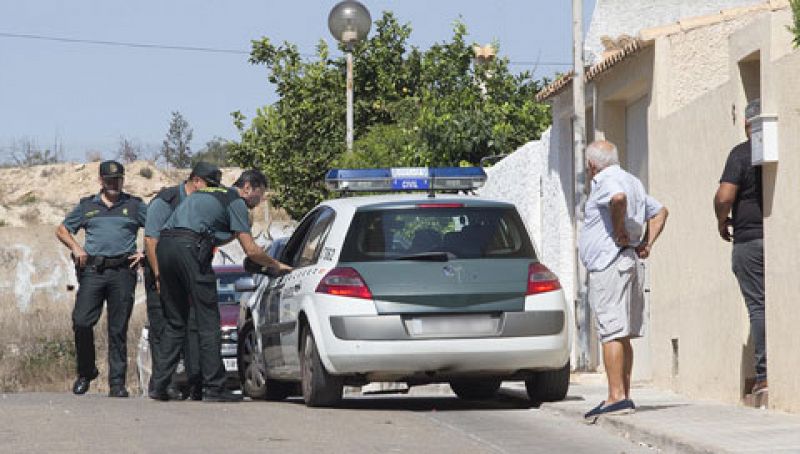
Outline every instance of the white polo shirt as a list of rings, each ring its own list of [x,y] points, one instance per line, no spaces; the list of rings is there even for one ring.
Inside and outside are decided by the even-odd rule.
[[[618,255],[620,250],[614,240],[610,206],[611,197],[619,193],[625,193],[627,201],[625,224],[631,246],[638,246],[643,238],[646,221],[655,216],[662,209],[663,205],[646,193],[640,180],[624,170],[618,165],[613,165],[601,170],[591,181],[591,192],[585,206],[584,222],[580,233],[579,246],[580,260],[589,271],[601,271],[608,267]]]

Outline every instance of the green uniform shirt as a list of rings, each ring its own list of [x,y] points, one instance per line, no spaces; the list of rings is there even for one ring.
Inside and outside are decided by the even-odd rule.
[[[209,187],[192,192],[175,210],[162,229],[188,229],[200,234],[209,234],[214,236],[216,245],[222,244],[228,241],[235,232],[243,232],[250,233],[249,219],[247,206],[235,188]]]
[[[147,217],[145,225],[145,236],[158,239],[162,228],[173,212],[173,207],[166,201],[158,195],[151,200],[147,210]],[[178,205],[187,197],[185,187],[185,183],[182,183],[177,186],[178,192]]]
[[[139,228],[144,226],[147,213],[147,205],[139,198],[123,192],[115,203],[109,208],[102,201],[99,193],[95,195],[82,198],[77,206],[69,212],[63,222],[67,230],[74,235],[82,228],[85,230],[85,242],[84,249],[89,256],[114,256],[134,253],[136,249],[136,238]]]

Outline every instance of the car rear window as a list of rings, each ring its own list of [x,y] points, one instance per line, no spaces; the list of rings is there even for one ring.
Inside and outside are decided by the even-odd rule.
[[[356,213],[347,234],[340,259],[345,262],[393,260],[415,254],[443,252],[461,259],[494,258],[535,258],[534,250],[516,209],[501,207],[467,207],[457,206],[448,208],[410,208],[361,211]]]

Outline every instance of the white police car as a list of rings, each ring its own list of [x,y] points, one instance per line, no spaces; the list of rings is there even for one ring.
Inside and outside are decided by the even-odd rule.
[[[530,399],[540,402],[564,399],[569,385],[569,356],[574,324],[558,280],[537,258],[534,248],[514,205],[469,195],[437,194],[439,190],[470,191],[482,185],[486,177],[481,168],[330,170],[325,182],[333,189],[345,192],[397,191],[401,194],[346,197],[323,202],[304,217],[278,257],[295,268],[290,274],[263,280],[241,322],[239,368],[245,377],[244,391],[253,398],[282,399],[295,392],[300,384],[304,401],[308,406],[329,406],[341,401],[344,385],[361,386],[371,382],[406,382],[409,386],[447,381],[459,397],[475,399],[493,397],[503,380],[524,380]]]

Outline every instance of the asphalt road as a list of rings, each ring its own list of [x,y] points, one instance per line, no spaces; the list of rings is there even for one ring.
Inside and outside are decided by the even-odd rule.
[[[236,404],[192,402],[157,402],[144,398],[114,399],[91,393],[79,397],[66,393],[29,393],[0,395],[0,453],[75,452],[153,453],[210,452],[234,452],[416,453],[638,453],[655,452],[611,434],[602,428],[563,417],[547,410],[535,408],[512,392],[506,392],[496,400],[485,402],[467,402],[450,395],[387,395],[346,398],[340,409],[309,409],[296,399],[282,402],[247,401]]]

